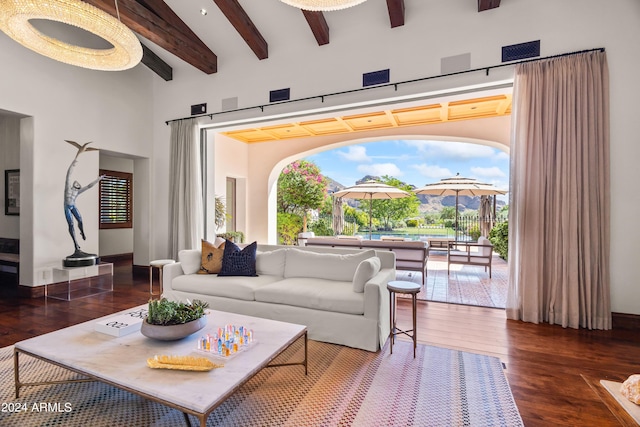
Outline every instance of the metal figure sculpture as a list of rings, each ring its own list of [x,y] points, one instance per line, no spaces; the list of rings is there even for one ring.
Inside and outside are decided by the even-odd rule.
[[[65,217],[68,224],[68,230],[74,244],[75,250],[74,254],[68,257],[65,261],[65,266],[92,265],[97,262],[97,255],[88,254],[81,251],[76,236],[74,224],[75,217],[82,239],[86,240],[82,218],[76,206],[76,200],[79,195],[96,185],[104,176],[103,174],[84,187],[77,181],[72,182],[71,177],[73,170],[78,162],[78,158],[84,151],[95,151],[98,149],[88,147],[91,142],[81,145],[73,141],[64,140],[78,149],[75,157],[67,170],[64,194],[64,205]]]

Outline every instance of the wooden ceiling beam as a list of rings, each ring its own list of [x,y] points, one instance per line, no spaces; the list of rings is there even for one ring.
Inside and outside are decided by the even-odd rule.
[[[391,29],[399,26],[403,26],[405,22],[405,9],[404,0],[387,0],[387,4],[390,21]]]
[[[166,81],[172,81],[172,68],[145,45],[141,43],[143,51],[143,56],[141,62],[155,73]]]
[[[268,58],[268,47],[267,43],[237,0],[213,0],[218,7],[256,55],[260,59],[264,59]]]
[[[162,0],[119,0],[118,4],[121,21],[130,29],[207,74],[217,73],[217,57]],[[115,2],[109,0],[82,0],[98,8],[116,17]]]
[[[500,0],[478,0],[478,12],[480,12],[491,9],[500,7]]]
[[[301,9],[302,12],[317,42],[319,46],[329,44],[329,28],[325,18],[321,11],[310,11]]]

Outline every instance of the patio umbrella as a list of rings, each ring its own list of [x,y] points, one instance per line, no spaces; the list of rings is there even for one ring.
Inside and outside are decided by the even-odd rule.
[[[458,236],[458,199],[460,195],[474,196],[505,194],[508,192],[498,188],[490,184],[476,182],[476,179],[460,177],[459,173],[454,177],[443,179],[436,183],[428,184],[421,188],[414,190],[414,194],[421,194],[441,196],[455,195],[456,199],[455,204],[455,223],[456,241]]]
[[[342,234],[344,226],[344,216],[342,204],[343,204],[342,198],[334,196],[333,198],[332,217],[332,227],[335,235]]]
[[[401,198],[411,196],[411,194],[401,189],[372,180],[368,180],[360,184],[338,191],[332,194],[336,197],[355,199],[360,199],[372,201],[374,199],[390,199]],[[372,231],[372,203],[370,203],[369,222],[369,238],[371,241]]]

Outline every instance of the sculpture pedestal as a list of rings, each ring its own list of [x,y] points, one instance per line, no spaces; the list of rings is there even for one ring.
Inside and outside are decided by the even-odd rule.
[[[63,267],[84,267],[96,265],[100,263],[100,257],[95,254],[89,254],[81,251],[81,250],[77,250],[74,254],[67,257],[63,260]]]
[[[58,299],[67,301],[113,291],[113,263],[101,263],[96,265],[83,267],[65,267],[60,265],[52,267],[52,283],[45,285],[45,298]]]

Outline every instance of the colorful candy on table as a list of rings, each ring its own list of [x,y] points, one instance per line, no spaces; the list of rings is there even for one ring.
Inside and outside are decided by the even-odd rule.
[[[224,357],[228,357],[240,351],[245,347],[251,344],[254,338],[252,330],[245,327],[227,324],[224,328],[219,328],[213,335],[209,334],[202,336],[198,343],[198,350],[212,353]]]

